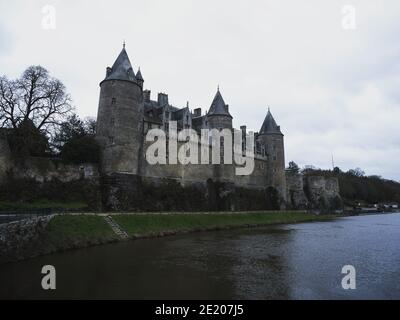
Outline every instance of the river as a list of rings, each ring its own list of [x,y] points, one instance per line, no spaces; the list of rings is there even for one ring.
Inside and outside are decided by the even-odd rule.
[[[55,254],[0,266],[0,298],[75,298],[172,299],[382,299],[400,299],[400,213],[338,218],[334,221],[279,225],[261,228],[196,233],[153,239],[145,239],[106,245]],[[45,291],[41,287],[41,269],[43,265],[53,265],[56,269],[56,290]],[[341,272],[343,265],[353,265],[356,271],[356,290],[344,290],[340,283],[344,276]]]

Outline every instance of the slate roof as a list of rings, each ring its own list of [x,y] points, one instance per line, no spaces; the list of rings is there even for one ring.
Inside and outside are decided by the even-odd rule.
[[[189,112],[188,107],[184,107],[184,108],[173,111],[172,112],[172,120],[179,120],[183,119],[183,115],[187,112]]]
[[[225,107],[226,105],[220,92],[219,89],[218,89],[216,94],[213,100],[210,108],[207,114],[208,116],[215,115],[224,115],[228,116],[232,118],[232,117],[226,109]]]
[[[136,78],[132,66],[125,48],[123,48],[116,60],[111,68],[111,73],[110,71],[104,80],[125,80],[129,81],[136,82]]]
[[[259,134],[266,134],[273,133],[282,134],[280,128],[280,126],[278,126],[271,113],[269,109],[268,110],[268,111],[261,128]]]
[[[140,69],[139,67],[137,74],[136,75],[136,79],[140,81],[144,81],[144,80],[141,73]]]

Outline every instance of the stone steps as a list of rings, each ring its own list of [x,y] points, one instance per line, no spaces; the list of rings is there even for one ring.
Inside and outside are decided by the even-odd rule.
[[[122,239],[126,239],[129,237],[127,233],[114,221],[110,215],[108,215],[104,217],[105,220],[110,226],[116,235],[117,235]]]

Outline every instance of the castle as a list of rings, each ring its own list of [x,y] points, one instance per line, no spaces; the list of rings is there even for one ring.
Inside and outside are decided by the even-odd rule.
[[[177,108],[169,103],[167,94],[159,93],[156,101],[151,99],[151,90],[144,90],[144,81],[140,68],[136,73],[133,69],[124,44],[123,48],[112,67],[107,67],[105,79],[100,82],[100,94],[97,121],[97,131],[96,138],[102,149],[101,172],[106,177],[118,176],[120,181],[122,176],[132,182],[119,182],[119,189],[130,184],[135,184],[135,181],[160,182],[166,179],[178,181],[182,186],[204,185],[211,182],[223,184],[225,190],[237,187],[254,190],[268,190],[273,193],[280,207],[284,204],[286,199],[285,157],[284,152],[284,137],[269,109],[259,132],[255,133],[254,151],[255,155],[253,173],[247,176],[241,176],[235,175],[233,165],[225,164],[183,164],[150,165],[145,158],[145,151],[148,144],[144,138],[148,129],[159,128],[168,131],[169,121],[176,121],[178,129],[191,128],[200,134],[201,129],[232,129],[232,115],[218,88],[210,107],[208,111],[202,114],[201,108],[196,108],[192,111],[189,107]],[[246,126],[241,126],[240,130],[246,136]],[[109,184],[118,185],[115,180]],[[138,192],[134,187],[131,192]]]
[[[150,90],[144,90],[144,81],[140,68],[135,74],[124,45],[122,50],[111,68],[107,67],[105,79],[100,83],[100,96],[97,120],[97,139],[102,149],[102,157],[101,166],[103,174],[109,175],[115,173],[140,176],[146,179],[160,179],[165,178],[178,180],[184,185],[195,183],[205,183],[208,179],[249,188],[274,188],[278,193],[280,198],[284,201],[286,196],[285,159],[283,135],[269,110],[259,132],[255,133],[255,165],[253,173],[249,176],[235,176],[232,165],[223,164],[219,165],[149,165],[145,158],[145,150],[146,144],[144,137],[147,131],[152,128],[168,129],[169,120],[177,121],[178,129],[191,128],[199,132],[202,128],[217,129],[232,129],[232,117],[219,89],[217,91],[209,109],[204,115],[199,107],[191,111],[188,106],[181,108],[174,107],[169,103],[167,93],[158,93],[157,101],[152,100]],[[240,130],[246,133],[246,126],[241,126]]]
[[[171,105],[166,94],[159,93],[156,101],[151,99],[150,90],[143,90],[144,79],[139,69],[135,74],[124,47],[112,67],[107,69],[106,76],[100,83],[100,96],[97,122],[96,139],[100,147],[100,163],[64,163],[61,159],[31,156],[20,160],[11,153],[6,130],[0,130],[0,187],[9,191],[8,183],[24,188],[26,181],[35,185],[41,197],[53,196],[53,189],[56,184],[64,189],[69,185],[82,187],[81,195],[92,209],[108,211],[241,211],[275,209],[292,209],[331,210],[341,209],[341,201],[338,177],[326,177],[300,173],[292,170],[285,170],[284,137],[269,109],[258,133],[254,134],[254,149],[244,137],[249,136],[246,132],[246,125],[237,130],[232,127],[232,115],[218,88],[208,110],[203,114],[201,109],[177,108]],[[217,141],[218,147],[231,145],[222,132],[234,133],[234,137],[241,136],[242,140],[235,150],[235,163],[225,162],[225,152],[213,153],[221,162],[203,163],[203,153],[198,155],[202,162],[175,162],[170,160],[174,155],[170,148],[165,148],[165,163],[152,163],[147,153],[156,143],[148,139],[150,132],[170,133],[175,124],[180,132],[191,131],[191,135],[204,137],[202,132],[212,130],[221,134]],[[240,176],[236,170],[241,164],[236,161],[236,154],[247,155],[248,148],[254,151],[249,172]],[[176,139],[176,149],[180,152],[188,142]],[[197,146],[204,146],[203,141],[197,140]],[[171,139],[164,140],[171,147]],[[214,149],[206,144],[206,150]]]

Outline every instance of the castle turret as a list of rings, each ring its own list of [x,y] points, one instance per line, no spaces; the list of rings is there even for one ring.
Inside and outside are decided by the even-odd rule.
[[[136,75],[136,79],[139,85],[143,88],[144,79],[143,78],[139,67],[137,74]]]
[[[284,136],[272,115],[268,107],[268,111],[259,133],[258,138],[260,142],[264,145],[267,157],[268,157],[268,163],[266,171],[267,177],[267,187],[273,187],[277,189],[281,197],[285,202],[286,198],[286,186],[285,167],[284,144]]]
[[[207,114],[207,126],[211,129],[222,129],[227,128],[232,129],[232,117],[229,112],[229,106],[225,104],[224,100],[218,88],[217,92],[213,100],[210,108]]]
[[[102,150],[102,157],[101,162],[102,172],[107,174],[112,173],[121,173],[138,174],[138,169],[141,140],[142,123],[143,115],[143,95],[142,90],[143,80],[141,74],[138,80],[131,65],[124,43],[124,47],[111,68],[108,67],[105,79],[100,84],[100,93],[97,122],[96,138],[100,145]]]

